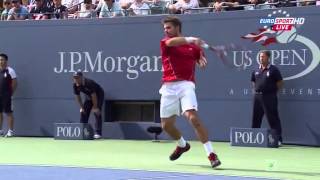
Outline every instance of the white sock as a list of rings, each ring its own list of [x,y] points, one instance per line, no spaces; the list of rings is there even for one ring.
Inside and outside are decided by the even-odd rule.
[[[203,145],[207,155],[207,156],[211,155],[209,154],[214,152],[212,146],[211,142],[209,141],[203,144]]]
[[[177,142],[179,147],[185,147],[186,146],[186,142],[184,138],[181,136],[181,138],[177,141],[179,142]]]

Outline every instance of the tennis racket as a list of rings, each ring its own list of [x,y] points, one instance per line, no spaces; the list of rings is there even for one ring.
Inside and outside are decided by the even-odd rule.
[[[208,44],[205,42],[204,41],[201,45],[203,48],[212,51],[217,56],[219,60],[221,60],[224,65],[230,68],[234,68],[239,70],[244,69],[246,68],[245,63],[242,63],[242,65],[235,65],[235,63],[233,61],[233,56],[232,56],[235,51],[240,51],[244,49],[243,47],[232,43],[227,45],[217,45],[213,46]]]

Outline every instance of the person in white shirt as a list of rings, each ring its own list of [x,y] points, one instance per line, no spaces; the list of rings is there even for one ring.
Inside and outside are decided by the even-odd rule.
[[[188,9],[197,8],[199,8],[199,5],[198,0],[178,0],[175,4],[169,5],[169,12],[175,14],[192,13],[192,12],[190,9],[188,12]]]
[[[81,5],[79,4],[83,2],[83,0],[62,0],[62,5],[66,6],[68,8],[68,12],[71,14],[73,14],[78,10],[78,6]]]
[[[81,4],[80,12],[79,10],[77,13],[77,17],[80,18],[89,18],[96,17],[96,14],[94,9],[94,5],[92,4],[92,0],[84,0],[83,4]]]
[[[121,6],[122,9],[127,9],[133,4],[135,0],[119,0],[119,2]]]
[[[100,11],[99,18],[107,17],[111,17],[122,16],[123,14],[123,10],[122,10],[119,2],[115,2],[114,0],[104,0],[104,3],[103,3]]]
[[[142,1],[144,0],[135,0],[133,4],[132,3],[130,7],[129,8],[129,14],[132,15],[146,15],[150,14],[150,7],[144,2]]]
[[[3,20],[7,20],[9,13],[10,10],[12,6],[11,0],[4,0],[3,3],[3,8],[4,8],[1,14],[1,18],[0,19]]]

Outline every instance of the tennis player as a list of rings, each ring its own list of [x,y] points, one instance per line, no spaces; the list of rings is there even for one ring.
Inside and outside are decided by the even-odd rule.
[[[176,128],[175,123],[176,117],[181,114],[184,115],[194,128],[197,136],[202,143],[206,152],[212,168],[218,167],[221,163],[213,150],[211,143],[208,139],[208,134],[197,113],[198,109],[195,91],[195,66],[197,63],[199,67],[204,67],[207,65],[207,61],[201,48],[201,45],[205,42],[200,39],[195,37],[183,37],[181,32],[182,24],[179,18],[172,16],[167,16],[162,22],[164,28],[165,36],[160,43],[163,69],[162,86],[159,92],[161,95],[160,112],[162,128],[175,140],[177,140],[177,146],[173,153],[170,156],[170,160],[174,161],[179,158],[182,154],[190,149],[190,145],[183,137],[178,129]]]

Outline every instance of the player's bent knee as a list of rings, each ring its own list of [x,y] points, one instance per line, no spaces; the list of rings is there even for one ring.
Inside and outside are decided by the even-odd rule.
[[[168,123],[164,122],[165,123],[161,123],[162,129],[166,131],[170,131],[168,130],[172,129],[173,124],[172,123]]]
[[[170,129],[174,126],[174,122],[175,122],[173,118],[162,118],[161,121],[161,125],[164,130],[166,130]]]
[[[200,120],[196,114],[190,114],[188,117],[189,122],[191,123],[193,127],[198,128],[202,125],[201,124]]]
[[[185,114],[185,116],[188,120],[197,119],[198,117],[196,111],[197,110],[192,109],[190,110],[185,111],[184,116]]]

